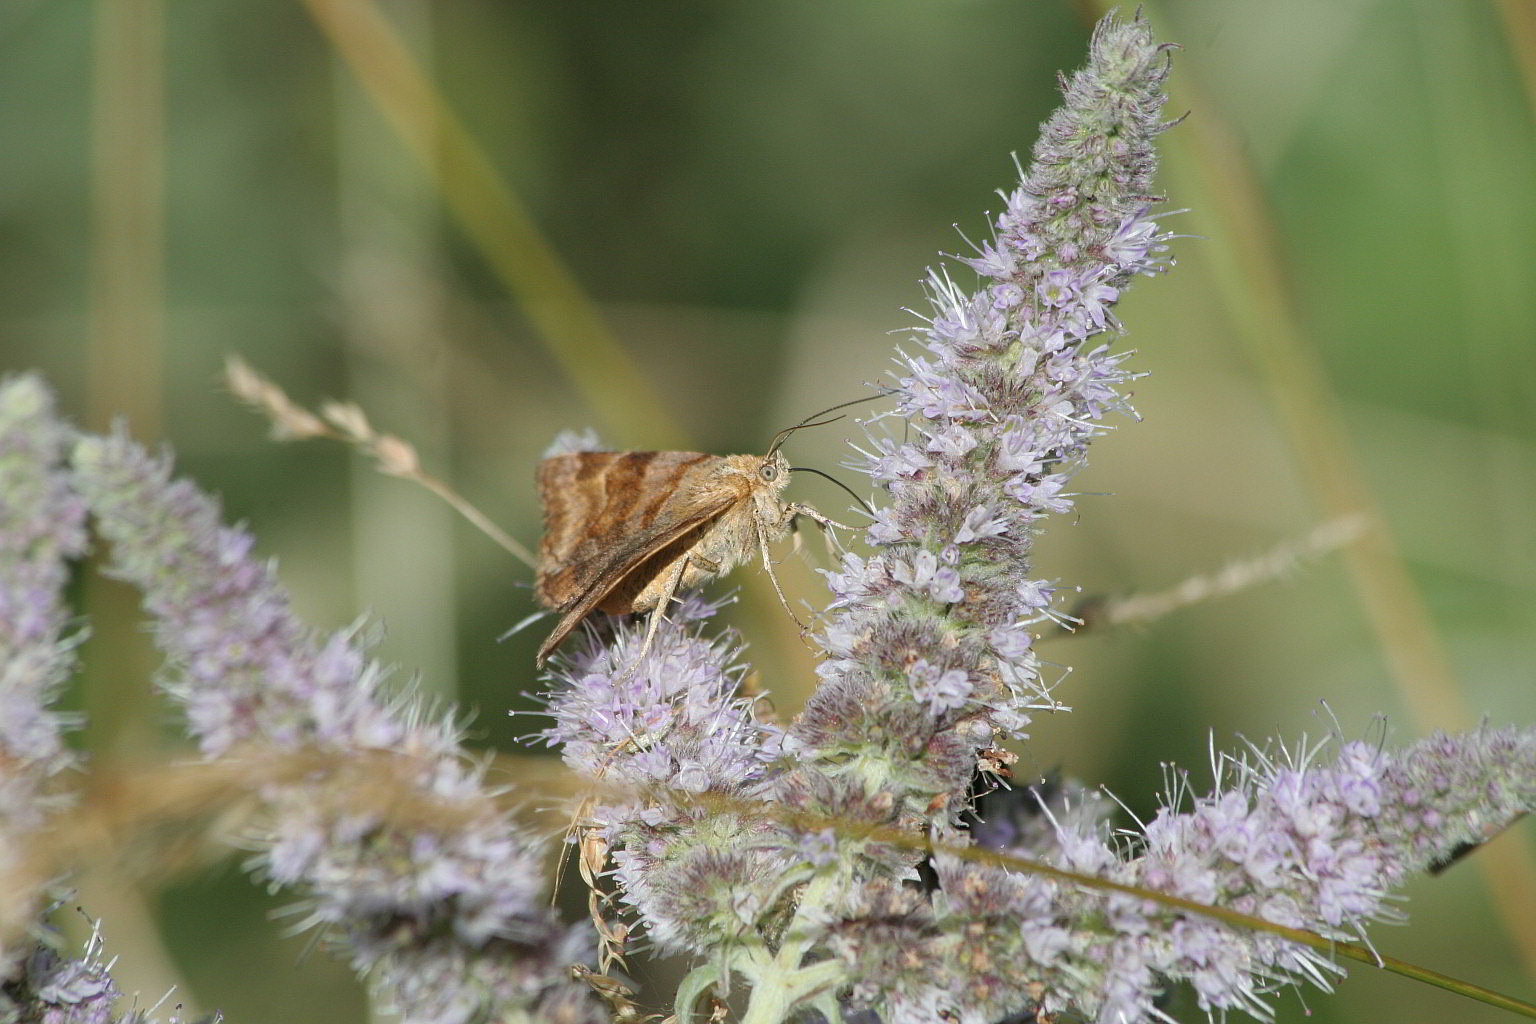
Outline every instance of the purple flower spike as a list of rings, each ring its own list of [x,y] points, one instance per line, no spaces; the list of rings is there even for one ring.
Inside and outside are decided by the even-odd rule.
[[[69,612],[62,597],[71,558],[79,556],[85,547],[84,508],[70,488],[63,460],[73,433],[54,417],[52,395],[37,378],[27,376],[0,381],[0,874],[15,879],[25,856],[24,844],[62,804],[58,797],[48,794],[49,783],[78,760],[65,746],[61,732],[75,722],[48,707],[75,666],[76,638],[67,634]],[[0,904],[0,917],[9,929],[33,919],[46,898],[43,893],[12,886]],[[11,977],[28,957],[46,952],[29,940],[0,949],[0,981]]]
[[[67,720],[47,707],[73,667],[75,642],[65,635],[69,612],[63,602],[63,587],[68,578],[68,559],[80,556],[85,546],[84,507],[72,491],[62,462],[73,434],[53,417],[51,393],[35,378],[23,377],[0,382],[0,553],[0,754],[8,766],[25,765],[37,785],[75,760],[65,749],[60,733]],[[13,829],[34,827],[40,818],[34,795],[14,804],[3,801],[7,793],[0,790],[0,816],[6,821],[5,835],[14,835]]]
[[[305,925],[323,925],[359,972],[372,978],[384,1002],[408,1021],[458,1024],[540,1013],[557,1005],[573,1023],[601,1019],[595,1000],[584,998],[566,968],[590,958],[592,941],[558,923],[546,902],[542,846],[497,806],[478,768],[461,755],[457,730],[446,716],[432,716],[414,699],[387,696],[358,629],[320,635],[297,621],[271,564],[255,559],[248,533],[222,524],[217,503],[186,480],[172,480],[169,459],[155,457],[120,434],[82,437],[73,451],[78,485],[112,551],[111,571],[141,589],[168,665],[163,687],[185,706],[190,727],[209,758],[247,751],[321,755],[351,770],[265,787],[272,818],[258,863],[274,881],[307,892]],[[429,821],[397,821],[366,801],[349,801],[336,788],[388,777],[395,802],[408,796],[434,812]]]
[[[1162,270],[1166,237],[1149,217],[1167,53],[1142,19],[1108,18],[1095,31],[1088,67],[1072,77],[992,235],[968,264],[983,278],[969,293],[943,271],[929,276],[933,315],[896,371],[897,410],[875,420],[899,427],[869,439],[862,465],[882,498],[866,534],[872,554],[847,553],[827,578],[832,599],[815,635],[823,649],[818,688],[784,736],[755,725],[734,696],[735,652],[665,623],[650,654],[624,675],[639,627],[621,627],[616,645],[569,656],[547,738],[563,744],[568,762],[594,775],[618,772],[644,794],[596,812],[613,847],[620,895],[659,946],[707,958],[682,985],[679,1009],[707,986],[746,983],[748,1024],[775,1024],[809,1008],[827,1018],[905,1024],[1075,1017],[1117,1023],[1164,1019],[1156,1001],[1171,980],[1188,982],[1203,1008],[1267,1017],[1273,987],[1307,980],[1326,987],[1339,968],[1308,948],[1153,901],[936,853],[922,872],[914,851],[858,838],[860,826],[1008,848],[1061,868],[1347,939],[1386,914],[1385,894],[1406,867],[1420,866],[1491,823],[1502,824],[1533,800],[1532,733],[1486,733],[1423,745],[1395,758],[1349,743],[1332,766],[1315,765],[1316,753],[1222,761],[1216,791],[1201,800],[1175,801],[1137,837],[1109,832],[1104,798],[1072,788],[1039,797],[1029,816],[975,817],[968,797],[978,767],[996,766],[1000,737],[1021,738],[1035,708],[1057,708],[1033,648],[1037,630],[1054,620],[1055,583],[1030,574],[1032,539],[1047,518],[1073,509],[1070,481],[1111,411],[1125,411],[1123,359],[1100,336],[1120,330],[1112,309],[1133,277]],[[706,791],[743,800],[768,798],[778,815],[687,800]],[[818,823],[804,830],[789,825],[803,813]]]
[[[68,942],[46,922],[48,893],[15,884],[31,874],[24,866],[25,846],[55,814],[66,813],[72,802],[51,789],[65,771],[77,766],[80,758],[67,749],[61,733],[77,724],[75,718],[48,708],[75,665],[79,636],[69,635],[70,612],[63,600],[71,560],[82,555],[86,547],[85,506],[74,490],[64,461],[76,432],[55,416],[53,394],[34,376],[0,380],[0,874],[10,882],[0,905],[0,918],[9,941],[0,955],[0,1020],[45,1021],[54,1024],[153,1024],[144,1011],[115,1012],[120,993],[111,976],[99,930],[94,930],[78,956],[67,950]],[[63,899],[54,883],[54,904]]]
[[[1108,311],[1131,278],[1161,270],[1164,238],[1147,215],[1167,56],[1144,21],[1106,20],[1095,34],[1089,66],[1068,81],[1065,106],[1045,125],[1032,162],[994,227],[994,236],[969,263],[984,279],[969,295],[944,272],[930,275],[931,321],[915,338],[924,355],[903,355],[897,383],[904,434],[924,441],[876,437],[864,468],[888,499],[867,535],[876,556],[848,555],[828,578],[836,598],[819,636],[827,652],[820,688],[790,732],[789,745],[812,766],[840,764],[853,754],[871,786],[890,787],[894,803],[921,819],[941,807],[943,820],[958,810],[973,764],[952,758],[951,741],[960,737],[977,749],[992,745],[997,733],[1020,736],[1032,709],[1056,707],[1033,656],[1031,627],[1048,618],[1049,582],[1028,577],[1032,539],[1043,518],[1072,509],[1065,487],[1109,411],[1123,409],[1121,356],[1087,340],[1118,326]],[[900,726],[891,732],[863,733],[842,713],[850,701]],[[915,774],[900,768],[924,747],[933,751],[935,771]]]
[[[760,781],[766,765],[777,755],[778,731],[753,720],[749,701],[735,695],[744,667],[737,663],[737,648],[730,634],[712,643],[689,633],[682,624],[714,614],[716,607],[694,598],[669,620],[663,621],[649,651],[636,663],[635,654],[642,645],[644,626],[624,628],[611,645],[588,645],[561,662],[555,678],[563,681],[548,698],[555,724],[540,735],[561,749],[572,769],[595,778],[610,778],[630,784],[671,786],[690,792],[744,792]]]
[[[1060,867],[1260,917],[1268,922],[1356,942],[1369,922],[1399,918],[1386,893],[1404,878],[1536,806],[1536,730],[1505,729],[1431,738],[1393,755],[1359,743],[1343,743],[1331,764],[1320,764],[1318,749],[1274,756],[1263,753],[1218,761],[1218,788],[1192,801],[1182,778],[1170,805],[1133,842],[1103,825],[1098,799],[1042,794],[1035,815],[1004,827],[1005,817],[978,829],[978,837],[1014,840],[1001,848]],[[929,902],[882,878],[848,891],[832,944],[848,971],[854,1005],[877,1008],[882,1020],[997,1020],[1007,1016],[1071,1014],[1091,1021],[1166,1021],[1156,1002],[1170,981],[1187,981],[1207,1012],[1238,1010],[1264,1021],[1273,1015],[1268,996],[1279,986],[1308,982],[1327,988],[1343,971],[1326,953],[1150,900],[1067,885],[1053,879],[939,856],[934,859],[940,889]]]
[[[627,904],[644,918],[650,938],[665,950],[709,952],[730,935],[750,931],[783,888],[792,857],[777,848],[780,836],[769,822],[752,822],[737,814],[713,814],[688,802],[690,793],[745,800],[757,797],[780,752],[782,732],[753,718],[751,700],[736,695],[742,672],[734,636],[727,634],[712,642],[693,635],[685,624],[712,615],[718,607],[692,596],[663,621],[645,657],[635,660],[643,641],[644,623],[621,627],[610,645],[588,642],[557,658],[556,678],[564,681],[547,698],[556,723],[540,735],[551,744],[560,744],[570,767],[600,782],[607,780],[637,794],[632,801],[605,799],[590,811],[588,822],[601,829],[615,849],[616,873]]]

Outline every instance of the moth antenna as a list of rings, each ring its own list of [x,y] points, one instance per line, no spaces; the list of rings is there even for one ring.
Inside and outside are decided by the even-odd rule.
[[[813,422],[806,421],[780,431],[775,437],[765,457],[771,457],[793,433],[799,429],[824,425],[841,420],[844,416],[839,416]]]
[[[800,429],[828,424],[844,417],[841,416],[826,420],[817,421],[819,417],[842,408],[878,399],[896,393],[895,389],[883,388],[879,393],[837,404],[805,418],[800,423],[780,431],[775,437],[767,452],[767,456],[773,455],[794,432]]]
[[[828,473],[809,467],[790,467],[791,472],[801,471],[810,472],[829,480],[849,494],[867,514],[873,517],[874,513],[871,507],[844,483]]]

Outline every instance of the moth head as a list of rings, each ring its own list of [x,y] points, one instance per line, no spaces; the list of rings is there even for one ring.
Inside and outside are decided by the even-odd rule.
[[[782,452],[775,450],[755,462],[754,471],[755,479],[752,481],[754,488],[767,488],[776,493],[787,484],[791,467]]]

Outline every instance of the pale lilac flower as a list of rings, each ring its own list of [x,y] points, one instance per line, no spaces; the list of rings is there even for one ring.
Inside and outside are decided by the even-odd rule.
[[[68,560],[79,556],[85,547],[84,507],[70,487],[63,461],[72,433],[54,418],[52,394],[33,376],[0,381],[0,760],[6,767],[0,778],[0,821],[8,838],[38,826],[48,805],[38,801],[40,786],[76,761],[65,746],[60,732],[74,721],[48,707],[75,665],[75,639],[68,634],[69,613],[62,599],[69,573]]]
[[[570,767],[599,781],[610,779],[637,793],[636,799],[601,801],[588,814],[615,847],[616,874],[627,902],[645,920],[648,936],[663,949],[702,952],[753,924],[783,886],[789,864],[800,857],[780,848],[774,826],[689,808],[677,798],[685,793],[755,798],[780,749],[781,731],[754,719],[750,700],[736,695],[742,671],[735,639],[728,633],[711,642],[690,633],[685,624],[712,615],[717,606],[690,596],[660,625],[649,649],[639,658],[646,623],[619,626],[613,642],[605,647],[589,636],[555,658],[555,677],[562,682],[547,698],[554,723],[540,735],[560,747]],[[654,786],[673,794],[659,799],[644,796]]]
[[[822,686],[790,733],[790,743],[804,758],[797,771],[815,770],[820,735],[831,718],[819,705],[853,693],[890,706],[885,713],[903,728],[858,742],[856,763],[873,785],[891,786],[910,773],[886,768],[887,758],[904,765],[913,747],[931,744],[961,720],[991,722],[991,728],[1016,734],[1027,724],[1029,706],[1053,704],[1036,668],[1025,624],[1040,619],[1051,587],[1027,574],[1037,520],[1072,509],[1066,486],[1106,413],[1125,406],[1116,386],[1125,379],[1120,356],[1082,340],[1116,325],[1107,311],[1131,277],[1161,270],[1162,236],[1148,219],[1153,137],[1165,126],[1157,119],[1168,60],[1144,22],[1108,19],[1095,35],[1090,66],[1068,81],[1066,106],[1043,128],[1033,161],[994,227],[994,237],[967,263],[985,277],[969,295],[944,271],[929,276],[933,317],[916,339],[924,354],[902,357],[898,380],[903,427],[926,438],[921,462],[908,455],[913,442],[876,436],[864,468],[886,499],[867,534],[877,557],[848,556],[828,577],[835,597],[822,629],[828,656],[821,668]],[[940,773],[946,790],[892,792],[898,806],[955,808],[944,794],[963,790],[963,781]],[[939,688],[914,667],[940,664],[967,683]],[[826,770],[846,760],[846,737],[837,729]],[[982,748],[996,739],[985,727],[975,734]]]
[[[878,542],[899,540],[902,535],[899,527],[894,521],[894,512],[888,508],[882,508],[874,511],[871,524],[868,528],[869,536]]]
[[[143,1012],[115,1013],[115,1005],[122,994],[112,980],[99,929],[94,929],[80,958],[67,957],[52,946],[39,942],[0,988],[0,1018],[9,1021],[36,1021],[48,1024],[152,1024]],[[216,1024],[218,1017],[213,1016],[209,1024]]]
[[[910,478],[918,476],[932,466],[933,462],[916,445],[909,443],[898,443],[890,438],[879,438],[874,441],[875,449],[880,455],[869,457],[868,468],[871,476],[878,481],[885,482],[905,477]]]
[[[593,814],[613,850],[618,898],[660,949],[698,955],[676,1007],[686,1012],[706,989],[745,988],[744,1019],[756,1024],[821,1017],[872,1024],[1068,1019],[1118,1022],[1165,1020],[1155,1000],[1171,982],[1188,982],[1205,1010],[1268,1017],[1274,987],[1306,981],[1327,987],[1340,968],[1309,948],[1150,899],[1157,892],[1342,939],[1359,939],[1368,924],[1392,916],[1387,893],[1402,875],[1500,827],[1536,802],[1536,732],[1490,731],[1428,741],[1397,756],[1346,743],[1330,765],[1313,749],[1219,760],[1215,787],[1202,798],[1180,777],[1164,808],[1139,834],[1110,832],[1108,798],[1076,789],[1041,794],[1031,815],[969,813],[978,767],[997,767],[1000,737],[1023,738],[1033,709],[1058,707],[1034,649],[1035,631],[1054,619],[1057,584],[1031,572],[1032,540],[1047,518],[1072,510],[1071,478],[1110,412],[1126,412],[1124,359],[1098,336],[1120,329],[1112,309],[1133,277],[1162,270],[1166,237],[1151,219],[1151,184],[1167,56],[1144,20],[1108,17],[1095,32],[1089,66],[1066,82],[1066,105],[1045,125],[1032,162],[970,266],[984,277],[968,292],[943,270],[929,275],[932,317],[897,363],[897,411],[876,418],[862,461],[878,497],[866,535],[874,553],[847,552],[826,576],[832,598],[814,633],[822,648],[817,689],[785,734],[757,722],[734,689],[742,673],[733,640],[703,641],[683,626],[703,608],[695,601],[661,624],[651,650],[637,658],[641,623],[620,626],[613,647],[590,644],[560,656],[548,739],[563,745],[568,762],[595,776],[617,775],[632,788]],[[871,838],[867,825],[951,846],[975,842],[1141,891],[1115,892],[935,851],[928,866],[910,846]]]
[[[932,433],[926,446],[928,451],[947,458],[956,459],[964,456],[977,446],[978,441],[973,432],[956,423]]]
[[[890,565],[892,579],[943,604],[948,604],[963,601],[966,595],[960,585],[960,576],[954,569],[940,563],[940,556],[929,549],[921,549],[915,554],[910,562],[893,560]]]
[[[1219,761],[1217,789],[1195,800],[1181,781],[1174,800],[1128,848],[1102,824],[1103,801],[1069,793],[1043,793],[1035,815],[1006,815],[973,827],[987,845],[1077,871],[1214,905],[1346,941],[1358,940],[1369,921],[1399,917],[1386,895],[1391,886],[1536,806],[1536,730],[1484,730],[1455,737],[1437,736],[1392,755],[1357,742],[1342,744],[1332,764],[1318,764],[1318,749]],[[879,879],[848,892],[830,944],[854,980],[855,1005],[873,1007],[883,1020],[915,1020],[920,1013],[948,1013],[960,1020],[995,1020],[1020,1013],[1073,1014],[1100,1021],[1161,1020],[1155,1001],[1171,981],[1189,981],[1203,1010],[1239,1010],[1263,1020],[1273,1015],[1269,996],[1277,986],[1307,982],[1327,987],[1343,970],[1324,954],[1262,932],[1253,932],[1149,900],[1071,886],[1049,878],[940,857],[934,858],[940,887],[929,902]]]
[[[84,504],[73,490],[65,460],[75,432],[55,416],[53,394],[34,376],[0,380],[0,873],[14,881],[25,843],[70,803],[49,788],[60,774],[77,766],[79,758],[66,748],[62,733],[77,724],[76,718],[48,707],[75,666],[79,636],[70,634],[71,618],[62,593],[69,576],[69,560],[83,555],[86,544]],[[25,927],[25,934],[0,953],[0,1019],[72,1024],[148,1023],[149,1017],[138,1010],[119,1015],[114,1009],[120,994],[111,977],[99,930],[94,930],[79,957],[65,951],[65,940],[44,922],[46,893],[14,888],[4,894],[3,920],[7,929]]]
[[[557,662],[555,677],[560,682],[547,699],[555,723],[540,734],[545,741],[561,748],[564,759],[576,771],[595,778],[612,777],[635,785],[672,785],[693,792],[712,791],[738,793],[758,782],[766,765],[778,755],[779,731],[754,720],[750,701],[735,695],[745,666],[739,663],[736,639],[728,633],[711,642],[682,629],[683,624],[712,615],[718,606],[692,597],[661,623],[649,650],[637,660],[646,627],[644,622],[620,628],[610,645],[580,644]]]
[[[906,361],[910,374],[900,379],[899,384],[906,397],[904,412],[919,413],[925,418],[935,422],[950,420],[968,421],[982,419],[987,402],[968,381],[941,372],[929,359],[915,357]]]
[[[945,668],[931,664],[925,659],[919,659],[910,670],[911,685],[914,698],[920,704],[926,706],[930,714],[936,717],[965,706],[970,696],[972,685],[965,671],[958,668]]]
[[[992,537],[1000,536],[1008,532],[1009,523],[1006,517],[995,513],[993,509],[985,505],[979,505],[968,513],[953,538],[952,546],[970,543]],[[953,563],[959,558],[945,557],[945,561]]]
[[[829,827],[818,831],[806,833],[801,836],[798,848],[800,853],[812,864],[817,867],[824,867],[834,864],[840,856],[840,840],[835,830]]]
[[[306,893],[304,925],[319,925],[406,1021],[457,1024],[568,1003],[573,984],[565,968],[590,957],[591,943],[555,920],[545,897],[541,846],[496,805],[479,766],[463,758],[457,729],[446,714],[431,715],[415,700],[385,693],[382,670],[367,658],[368,640],[356,628],[320,635],[295,618],[271,564],[254,558],[249,533],[223,525],[217,503],[186,480],[173,480],[170,465],[119,434],[81,437],[72,454],[78,488],[112,550],[108,571],[140,588],[168,666],[162,685],[185,706],[190,727],[208,758],[239,752],[314,753],[361,765],[371,760],[398,786],[441,814],[433,823],[395,821],[380,808],[338,798],[335,780],[270,785],[264,794],[272,814],[259,863],[272,880]],[[588,1000],[588,1014],[571,1020],[598,1020],[596,1005]]]

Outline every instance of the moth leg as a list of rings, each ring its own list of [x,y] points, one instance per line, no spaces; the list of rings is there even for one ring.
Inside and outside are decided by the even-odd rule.
[[[692,556],[686,555],[680,558],[668,577],[659,600],[650,615],[641,648],[624,671],[622,678],[635,670],[651,648],[661,621],[674,598]]]
[[[804,516],[816,522],[821,529],[836,528],[852,531],[853,527],[830,518],[811,506],[800,503],[790,503],[785,506],[785,516],[792,522],[795,517]]]
[[[774,570],[768,546],[767,532],[760,522],[756,525],[762,561],[782,606],[795,622],[803,634],[808,627],[796,616],[789,604]]]
[[[831,551],[841,550],[841,544],[837,542],[836,535],[832,532],[832,528],[852,530],[851,526],[832,520],[814,508],[800,503],[789,503],[784,510],[789,520],[789,524],[792,529],[798,517],[803,516],[815,522],[825,538]],[[799,535],[796,531],[795,542],[798,549]]]

